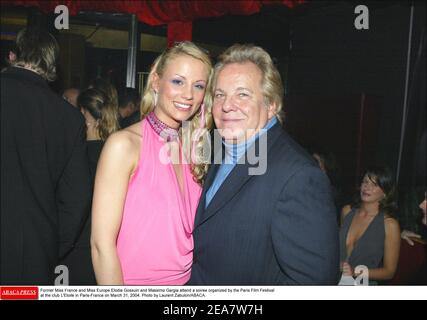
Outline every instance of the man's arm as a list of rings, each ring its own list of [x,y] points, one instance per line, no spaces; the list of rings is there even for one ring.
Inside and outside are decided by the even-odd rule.
[[[59,224],[60,250],[59,254],[62,258],[72,249],[82,229],[84,224],[90,213],[90,206],[92,194],[92,187],[90,177],[89,167],[87,155],[87,149],[84,123],[79,123],[81,125],[72,150],[71,155],[59,180],[56,192],[56,197],[59,215]]]
[[[293,175],[285,185],[278,200],[272,223],[272,234],[274,249],[279,263],[286,278],[285,283],[290,284],[325,285],[336,285],[339,278],[339,243],[338,228],[336,220],[336,210],[333,200],[329,182],[325,174],[315,167],[307,166]]]

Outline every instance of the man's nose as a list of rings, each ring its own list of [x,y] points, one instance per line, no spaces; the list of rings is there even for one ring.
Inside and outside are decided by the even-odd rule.
[[[230,96],[231,97],[226,97],[222,106],[222,110],[225,112],[236,111],[237,109],[234,99]]]

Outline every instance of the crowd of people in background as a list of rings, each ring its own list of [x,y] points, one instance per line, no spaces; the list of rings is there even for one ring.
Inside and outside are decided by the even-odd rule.
[[[117,88],[110,82],[101,78],[93,79],[86,88],[68,88],[60,95],[50,89],[47,82],[55,79],[59,46],[53,36],[44,31],[25,29],[17,35],[15,52],[9,52],[8,59],[11,66],[1,71],[1,238],[0,283],[5,284],[54,284],[56,265],[68,266],[70,285],[121,284],[155,285],[308,284],[352,284],[342,279],[360,276],[359,265],[367,268],[370,284],[378,284],[393,278],[398,267],[401,238],[413,246],[413,240],[422,236],[408,230],[399,230],[396,181],[390,170],[382,165],[365,170],[353,203],[346,203],[340,184],[340,167],[335,156],[318,149],[304,150],[284,132],[281,126],[283,87],[280,75],[266,51],[253,45],[235,45],[223,53],[214,67],[206,52],[191,42],[184,42],[167,49],[154,61],[142,97],[136,88]],[[182,122],[191,120],[190,131],[219,129],[225,155],[220,164],[211,165],[195,160],[202,153],[201,135],[194,141],[184,141]],[[255,177],[246,173],[248,167],[239,165],[237,161],[251,151],[268,130],[268,165],[266,173]],[[166,144],[169,153],[178,149],[178,164],[170,160],[166,165],[157,158]],[[423,225],[427,224],[425,193],[420,205]],[[186,143],[190,145],[189,152],[185,152]]]

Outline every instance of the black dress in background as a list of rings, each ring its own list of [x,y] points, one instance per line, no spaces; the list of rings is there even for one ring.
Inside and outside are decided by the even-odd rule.
[[[88,152],[89,164],[90,171],[92,179],[93,184],[94,183],[97,165],[99,158],[101,152],[104,144],[104,142],[100,140],[94,140],[90,141],[87,141]]]
[[[91,256],[90,238],[91,232],[91,214],[89,214],[84,226],[81,234],[73,249],[62,262],[62,264],[67,266],[69,271],[69,285],[96,285],[96,280],[93,268]],[[92,141],[87,141],[90,174],[92,179],[92,186],[94,183],[97,165],[104,142],[100,140],[94,140]]]

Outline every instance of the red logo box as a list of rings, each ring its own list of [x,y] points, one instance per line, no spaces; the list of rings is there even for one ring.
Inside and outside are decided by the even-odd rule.
[[[0,300],[37,300],[39,292],[38,291],[38,287],[21,287],[23,286],[15,287],[8,286],[6,287],[0,287]]]

